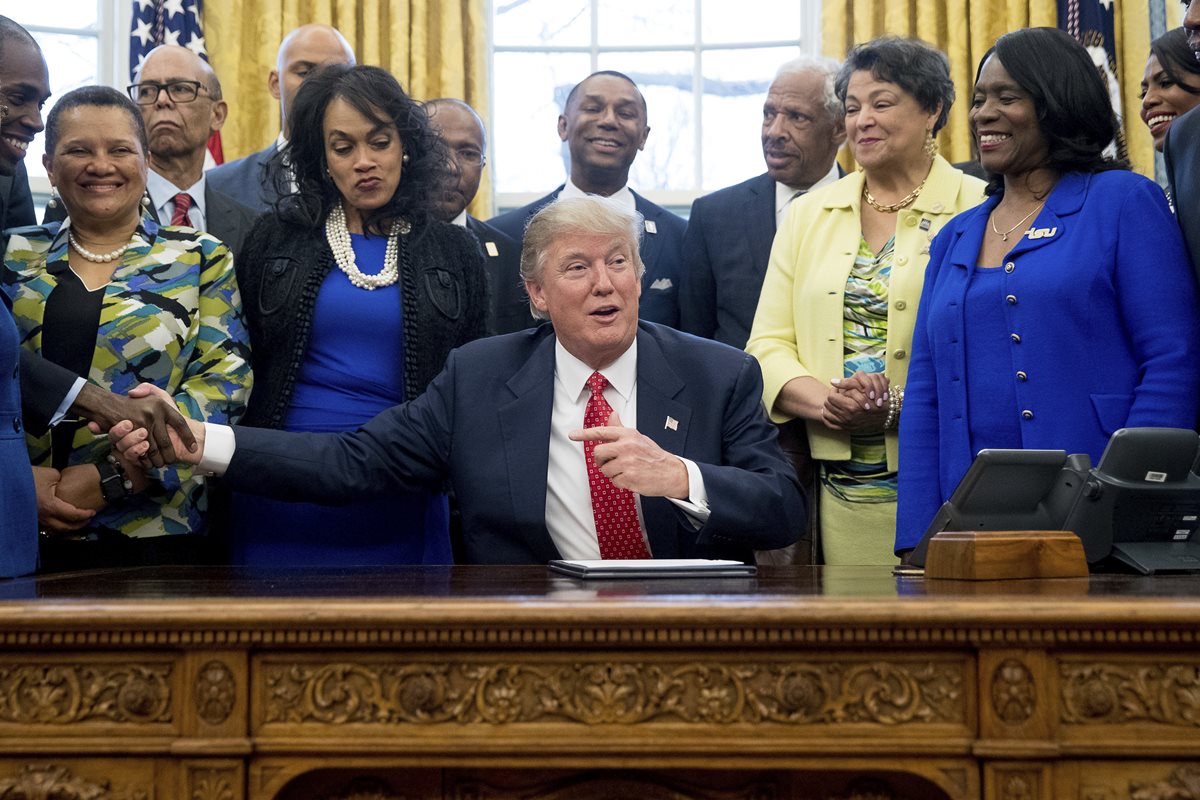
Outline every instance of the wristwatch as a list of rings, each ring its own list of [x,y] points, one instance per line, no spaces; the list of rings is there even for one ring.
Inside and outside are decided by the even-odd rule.
[[[96,464],[100,477],[100,488],[103,499],[110,504],[119,503],[130,495],[132,488],[132,482],[127,479],[118,462],[113,464],[114,459]]]

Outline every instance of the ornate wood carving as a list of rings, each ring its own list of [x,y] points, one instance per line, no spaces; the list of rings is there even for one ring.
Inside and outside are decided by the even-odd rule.
[[[774,722],[788,724],[875,723],[893,725],[964,721],[963,661],[888,662],[884,661],[800,663],[785,661],[737,666],[712,663],[582,662],[539,664],[467,662],[398,664],[308,661],[288,664],[268,663],[263,670],[265,722],[330,724],[363,723],[385,724],[482,723],[503,724],[556,720],[587,724],[632,724],[664,721],[717,724]]]
[[[828,800],[896,800],[897,796],[886,782],[876,779],[863,779],[856,781],[849,786],[844,794],[829,797]]]
[[[1175,726],[1200,727],[1200,666],[1193,664],[1135,664],[1091,663],[1085,664],[1070,662],[1060,666],[1062,693],[1062,722],[1078,724],[1118,724],[1134,722],[1152,722]]]
[[[555,779],[539,785],[520,787],[519,792],[508,786],[497,786],[481,779],[456,784],[447,796],[453,800],[509,800],[517,796],[525,800],[611,800],[615,798],[637,798],[641,800],[770,800],[783,799],[778,786],[768,782],[752,781],[733,787],[702,787],[693,785],[681,786],[670,780],[652,775],[598,775],[585,773],[565,780]],[[864,796],[851,798],[846,800],[875,800]],[[890,796],[879,800],[893,800]]]
[[[1166,781],[1144,784],[1129,784],[1129,800],[1200,800],[1200,767],[1187,766],[1176,769]]]
[[[1001,721],[1012,724],[1023,723],[1032,717],[1036,706],[1036,691],[1033,676],[1024,663],[1015,659],[1006,659],[997,666],[992,677],[991,694],[992,704],[997,716]]]
[[[194,694],[198,717],[209,725],[217,725],[224,722],[232,712],[236,696],[236,685],[233,673],[225,663],[215,660],[207,663],[199,670],[194,687]]]
[[[188,800],[235,800],[234,780],[236,773],[234,769],[196,767],[189,769],[188,778]]]
[[[64,724],[98,720],[137,724],[171,722],[170,662],[144,664],[65,664],[17,666],[0,666],[0,721],[27,724]]]
[[[1023,770],[996,770],[996,782],[1000,792],[1000,800],[1039,800],[1039,773],[1035,771]]]
[[[325,800],[405,800],[405,796],[397,793],[389,783],[375,778],[360,778],[352,781],[344,788],[335,793],[328,796]]]
[[[0,779],[0,800],[110,800],[110,782],[93,782],[75,776],[66,768],[59,766],[46,766],[26,765],[14,776]]]

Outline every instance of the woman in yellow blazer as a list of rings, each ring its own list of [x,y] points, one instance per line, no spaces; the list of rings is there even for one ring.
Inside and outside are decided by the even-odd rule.
[[[945,123],[955,94],[946,56],[919,40],[885,37],[854,47],[837,77],[835,88],[846,109],[847,142],[861,170],[794,202],[776,235],[747,350],[761,362],[764,378],[764,402],[774,422],[805,419],[813,458],[818,462],[820,542],[826,564],[893,564],[896,500],[897,440],[912,333],[932,238],[954,215],[983,201],[983,182],[963,174],[937,155],[933,137]]]

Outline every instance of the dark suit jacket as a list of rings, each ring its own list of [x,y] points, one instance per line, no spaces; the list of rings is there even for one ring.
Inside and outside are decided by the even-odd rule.
[[[488,329],[491,334],[500,334],[513,332],[536,326],[540,322],[531,314],[529,302],[520,274],[520,242],[487,223],[468,215],[466,219],[466,227],[478,240],[485,259],[490,293],[488,321]]]
[[[277,145],[273,144],[267,148],[251,154],[245,157],[210,169],[207,173],[207,184],[245,206],[260,214],[272,209],[279,196],[275,183],[267,177],[267,164],[277,151]]]
[[[1200,115],[1193,109],[1175,120],[1168,130],[1164,148],[1165,167],[1176,217],[1181,227],[1194,270],[1200,277]]]
[[[26,169],[23,161],[18,163],[13,176],[0,176],[0,230],[36,224],[35,212]]]
[[[645,267],[640,305],[640,319],[676,327],[679,325],[678,289],[682,267],[682,243],[687,224],[681,217],[647,200],[634,192],[636,210],[645,218],[647,227],[655,230],[645,229],[640,246],[640,254]],[[550,194],[534,202],[490,219],[489,223],[518,242],[522,241],[526,224],[534,213],[557,198],[565,186],[560,186]]]
[[[551,326],[475,341],[451,353],[445,369],[416,400],[383,412],[357,432],[344,434],[298,434],[236,427],[236,451],[225,477],[234,488],[292,500],[343,502],[387,494],[400,486],[437,488],[449,477],[462,513],[466,559],[472,563],[542,563],[559,557],[545,523],[546,479],[554,381],[555,339]],[[761,404],[762,380],[756,360],[741,352],[643,321],[638,330],[638,428],[665,449],[696,461],[702,474],[713,514],[698,532],[679,509],[664,498],[642,497],[643,517],[654,557],[729,557],[750,560],[752,548],[776,548],[794,541],[804,525],[803,500]]]
[[[231,197],[213,188],[211,181],[206,179],[205,184],[205,202],[206,232],[221,240],[236,257],[240,253],[243,242],[258,216],[256,212],[238,202]],[[62,221],[67,215],[61,203],[54,208],[47,207],[43,219],[43,224],[55,221]],[[151,214],[157,223],[163,224],[155,208],[150,208]]]
[[[754,178],[696,199],[693,204],[684,239],[680,294],[681,330],[743,349],[748,340],[775,233],[775,180],[765,173]]]

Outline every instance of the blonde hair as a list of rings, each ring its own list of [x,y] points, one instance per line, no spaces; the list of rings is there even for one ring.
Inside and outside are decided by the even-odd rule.
[[[526,226],[520,258],[520,275],[524,281],[540,285],[547,255],[553,243],[570,234],[603,235],[628,238],[633,244],[633,257],[639,281],[645,271],[639,252],[643,223],[642,214],[627,209],[611,199],[597,196],[585,197],[560,199],[545,206],[534,214]],[[531,300],[530,309],[535,318],[548,320],[548,315],[535,307]]]

